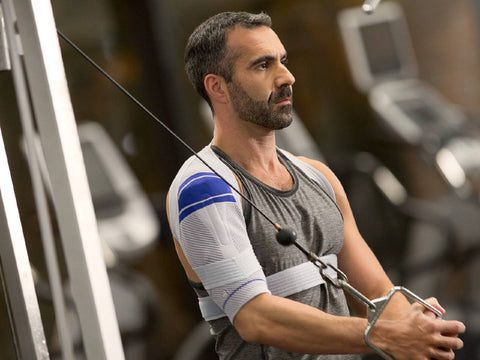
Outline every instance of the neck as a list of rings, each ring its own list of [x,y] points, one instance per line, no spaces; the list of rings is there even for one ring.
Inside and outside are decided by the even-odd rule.
[[[247,122],[241,121],[232,122],[228,124],[216,122],[212,144],[218,147],[241,166],[248,170],[250,167],[262,165],[267,166],[278,162],[276,151],[275,132]]]
[[[275,135],[275,131],[266,129],[254,124],[249,123],[242,121],[237,121],[228,123],[215,121],[215,129],[212,144],[219,148],[248,172],[261,181],[275,188],[282,190],[289,190],[293,184],[293,180],[284,165],[279,161],[276,150]]]

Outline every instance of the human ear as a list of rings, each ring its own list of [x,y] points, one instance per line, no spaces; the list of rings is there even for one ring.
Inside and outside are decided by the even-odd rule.
[[[225,103],[227,102],[227,92],[225,91],[226,85],[225,80],[221,76],[213,74],[208,74],[204,80],[204,85],[207,92],[212,102],[216,102]]]

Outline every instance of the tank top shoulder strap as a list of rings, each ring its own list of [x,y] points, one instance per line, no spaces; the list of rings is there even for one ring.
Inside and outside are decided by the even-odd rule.
[[[333,189],[331,185],[324,175],[318,170],[314,168],[314,167],[299,159],[295,156],[290,153],[278,148],[278,153],[282,156],[287,159],[291,162],[300,170],[306,175],[306,177],[318,184],[333,201],[335,201],[335,194]]]
[[[241,178],[241,174],[237,168],[236,163],[226,154],[219,148],[214,145],[209,146],[213,152],[221,162],[228,167],[235,177],[237,184],[237,188],[247,199],[251,200],[251,197],[247,188],[244,187]],[[242,197],[242,208],[244,217],[247,224],[250,218],[251,209],[251,205]]]

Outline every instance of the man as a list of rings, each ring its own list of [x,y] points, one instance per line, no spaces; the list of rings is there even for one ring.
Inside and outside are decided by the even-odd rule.
[[[186,71],[194,86],[209,104],[213,112],[215,125],[212,143],[199,153],[202,161],[193,156],[183,165],[171,186],[168,199],[169,219],[178,255],[197,294],[203,317],[209,321],[216,340],[216,349],[220,359],[359,359],[361,353],[371,352],[362,338],[368,322],[364,317],[350,316],[345,295],[342,290],[321,278],[318,271],[296,247],[282,247],[275,239],[276,229],[269,221],[296,228],[299,243],[340,268],[348,276],[350,284],[371,299],[386,295],[392,289],[392,284],[357,229],[346,195],[339,181],[327,166],[317,161],[294,156],[275,147],[275,130],[288,126],[292,120],[292,85],[296,81],[287,68],[287,53],[271,26],[271,20],[266,14],[230,13],[217,14],[199,26],[189,38],[185,53]],[[402,295],[394,298],[383,318],[379,320],[371,334],[371,341],[382,350],[398,359],[454,359],[453,350],[463,347],[458,335],[466,329],[461,322],[439,320],[418,304],[410,305]],[[358,315],[365,315],[365,306],[351,302]],[[238,193],[244,194],[251,202],[246,201]],[[430,303],[441,309],[433,298]],[[215,174],[203,161],[215,168]]]

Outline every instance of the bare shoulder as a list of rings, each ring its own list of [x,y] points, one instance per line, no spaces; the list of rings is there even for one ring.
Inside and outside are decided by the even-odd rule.
[[[298,159],[312,166],[323,173],[325,176],[329,173],[333,174],[333,173],[329,167],[324,163],[318,160],[311,159],[304,156],[297,156],[297,160]]]
[[[330,183],[336,194],[339,190],[343,192],[343,188],[339,180],[332,170],[324,163],[318,160],[316,160],[302,156],[298,156],[297,159],[306,163],[313,167],[317,170],[321,172]]]

